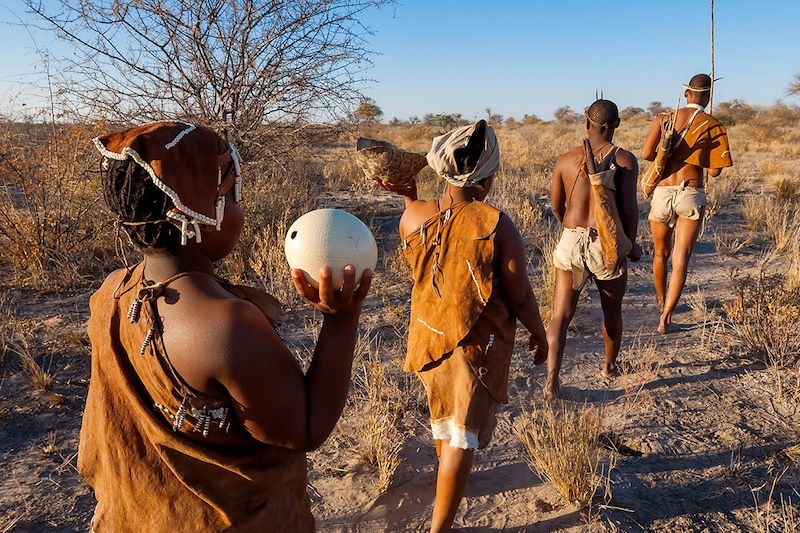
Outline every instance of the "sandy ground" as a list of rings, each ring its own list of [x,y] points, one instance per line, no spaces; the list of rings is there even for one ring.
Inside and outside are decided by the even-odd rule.
[[[630,268],[629,289],[624,306],[626,334],[622,359],[635,360],[651,342],[657,347],[652,374],[640,380],[641,390],[634,396],[619,379],[607,381],[598,376],[602,357],[599,300],[594,287],[584,293],[569,337],[562,376],[563,389],[568,401],[602,407],[605,430],[621,446],[611,475],[613,499],[598,508],[591,525],[579,510],[563,503],[555,488],[540,481],[526,465],[524,452],[510,428],[520,410],[542,400],[543,368],[534,368],[524,347],[527,336],[518,331],[518,349],[511,363],[510,404],[503,409],[492,445],[476,455],[475,469],[455,524],[464,531],[584,531],[591,528],[625,531],[693,532],[750,530],[754,491],[786,470],[775,490],[787,494],[800,486],[800,469],[783,451],[800,442],[800,414],[773,397],[769,372],[754,361],[740,357],[727,332],[707,314],[693,312],[683,301],[675,318],[682,331],[666,336],[657,335],[649,255]],[[86,531],[94,504],[90,489],[82,485],[75,470],[78,433],[89,374],[88,350],[84,333],[89,292],[56,295],[4,287],[18,298],[18,321],[33,337],[31,348],[56,378],[52,392],[41,394],[34,392],[13,355],[0,367],[0,458],[4,471],[0,481],[0,531]],[[359,404],[350,401],[340,424],[324,448],[310,455],[310,481],[318,493],[313,509],[320,531],[425,531],[432,508],[435,456],[427,425],[425,402],[416,384],[399,373],[403,352],[402,325],[406,319],[410,284],[385,274],[379,277],[364,314],[363,331],[366,338],[380,338],[380,358],[408,395],[400,425],[403,436],[402,461],[387,492],[378,492],[375,472],[358,461]],[[740,231],[739,217],[722,214],[712,219],[696,248],[685,296],[701,287],[710,308],[731,296],[729,270],[752,265],[759,253],[758,241],[731,259],[716,256],[713,234]],[[385,251],[396,245],[394,231],[399,213],[398,200],[381,196],[381,212],[373,211],[370,220]],[[315,327],[307,313],[293,313],[281,334],[301,353],[306,352]],[[389,264],[390,252],[378,264]]]

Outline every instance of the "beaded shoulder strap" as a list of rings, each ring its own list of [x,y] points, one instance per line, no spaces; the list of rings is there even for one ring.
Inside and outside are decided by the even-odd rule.
[[[164,289],[171,283],[178,279],[188,276],[197,275],[201,275],[213,277],[211,274],[199,271],[187,271],[176,274],[161,282],[153,282],[144,278],[143,273],[139,283],[140,287],[136,297],[132,301],[128,311],[127,318],[131,324],[137,323],[141,314],[141,307],[143,303],[148,303],[151,307],[151,324],[140,349],[140,355],[144,355],[148,347],[157,333],[161,334],[156,308],[156,299],[163,294]]]

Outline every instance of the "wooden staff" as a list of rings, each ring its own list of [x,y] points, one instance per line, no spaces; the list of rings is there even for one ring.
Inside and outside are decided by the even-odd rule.
[[[713,114],[713,104],[714,82],[715,78],[714,55],[714,0],[710,0],[711,19],[710,37],[711,41],[710,44],[711,66],[711,84],[710,89],[709,110],[709,114]]]

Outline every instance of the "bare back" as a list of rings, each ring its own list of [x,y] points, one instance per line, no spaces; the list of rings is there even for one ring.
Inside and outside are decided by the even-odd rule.
[[[684,162],[676,158],[671,158],[667,162],[664,173],[667,177],[661,182],[664,186],[679,185],[681,181],[686,181],[688,186],[703,187],[703,171],[702,167]],[[675,122],[675,131],[681,131],[684,129],[694,113],[694,109],[688,108],[683,108],[678,110]]]
[[[584,163],[584,149],[582,145],[571,149],[560,156],[555,166],[551,183],[551,201],[554,214],[566,228],[585,227],[597,228],[591,193],[591,187],[586,176],[580,173],[581,167]],[[615,180],[617,187],[618,204],[625,203],[625,199],[621,198],[620,191],[624,189],[630,189],[629,183],[622,183],[632,181],[635,194],[636,171],[630,172],[637,167],[631,153],[619,148],[614,158],[614,163],[618,168]],[[599,159],[606,155],[616,148],[610,144],[598,150],[597,155]]]
[[[704,167],[689,163],[679,157],[670,157],[667,161],[664,171],[664,178],[660,180],[658,186],[675,186],[684,181],[688,187],[704,187]],[[661,114],[654,119],[645,141],[644,154],[651,152],[654,156],[656,147],[661,140],[661,125],[666,115]],[[676,133],[684,130],[695,113],[695,109],[686,107],[677,111],[674,128]],[[719,170],[710,168],[712,177],[718,175]],[[651,160],[652,158],[644,157]]]

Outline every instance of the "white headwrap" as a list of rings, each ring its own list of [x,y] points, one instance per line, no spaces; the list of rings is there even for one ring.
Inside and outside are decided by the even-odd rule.
[[[432,146],[426,157],[427,162],[434,171],[450,183],[458,187],[480,187],[479,182],[497,172],[500,165],[500,156],[499,147],[496,136],[492,128],[487,123],[483,150],[475,167],[472,171],[466,174],[458,174],[458,166],[454,154],[455,149],[466,147],[471,137],[484,120],[474,124],[461,127],[433,139]]]

